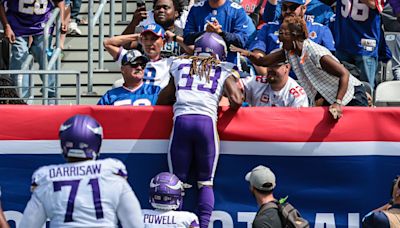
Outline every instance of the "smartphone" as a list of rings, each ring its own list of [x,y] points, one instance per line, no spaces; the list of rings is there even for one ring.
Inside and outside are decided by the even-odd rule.
[[[139,8],[145,6],[146,6],[145,1],[143,0],[136,0],[137,2],[137,8]]]

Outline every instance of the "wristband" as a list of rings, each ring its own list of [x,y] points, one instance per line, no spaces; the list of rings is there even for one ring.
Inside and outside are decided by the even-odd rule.
[[[342,100],[340,99],[335,99],[337,100],[333,103],[339,104],[337,105],[342,105]]]

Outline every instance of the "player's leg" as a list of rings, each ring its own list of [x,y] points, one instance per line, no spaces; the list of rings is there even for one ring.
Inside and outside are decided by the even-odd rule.
[[[193,121],[190,117],[190,115],[183,115],[175,118],[173,129],[171,134],[170,145],[168,156],[168,163],[170,172],[175,174],[182,182],[186,183],[187,181],[193,155],[193,149],[192,138],[195,134],[191,131],[192,127],[191,126]]]
[[[199,132],[197,132],[195,152],[195,161],[197,169],[198,187],[198,215],[200,223],[200,228],[207,228],[209,223],[212,212],[214,208],[214,202],[213,181],[215,172],[217,165],[219,154],[219,141],[217,129],[216,124],[210,117],[205,116],[201,116],[202,118],[197,120]]]

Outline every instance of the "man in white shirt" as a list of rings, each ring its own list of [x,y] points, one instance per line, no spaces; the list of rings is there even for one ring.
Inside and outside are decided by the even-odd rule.
[[[307,96],[303,88],[293,79],[289,77],[290,65],[288,62],[283,62],[275,64],[275,65],[267,68],[267,75],[263,76],[257,76],[242,80],[244,87],[245,101],[251,106],[287,107],[309,107]]]
[[[69,227],[73,228],[84,227],[99,227],[118,228],[118,219],[123,227],[134,228],[143,228],[140,204],[126,179],[127,175],[126,167],[121,161],[114,159],[95,160],[99,154],[103,133],[102,128],[96,120],[87,115],[75,115],[62,124],[59,131],[62,153],[68,162],[64,164],[44,166],[35,171],[32,177],[32,196],[26,207],[22,218],[19,227],[30,228],[42,227],[46,220],[50,219],[50,227]]]

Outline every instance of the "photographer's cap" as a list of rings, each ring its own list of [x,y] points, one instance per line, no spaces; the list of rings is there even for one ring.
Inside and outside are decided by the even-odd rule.
[[[276,185],[276,178],[273,172],[267,167],[260,165],[259,165],[246,174],[245,179],[247,181],[253,186],[257,189],[264,191],[270,191],[274,189]]]

